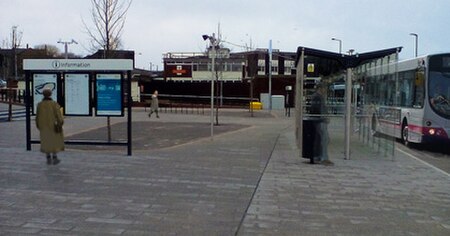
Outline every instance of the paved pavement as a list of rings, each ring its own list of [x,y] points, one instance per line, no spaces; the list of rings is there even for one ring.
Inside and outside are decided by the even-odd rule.
[[[62,161],[58,166],[47,166],[38,145],[33,145],[32,151],[25,151],[25,121],[0,122],[0,235],[256,235],[450,235],[450,176],[393,149],[381,149],[376,145],[365,145],[355,136],[352,140],[352,160],[343,160],[344,141],[342,123],[338,120],[330,126],[331,143],[329,149],[334,166],[312,165],[305,159],[299,158],[293,131],[293,118],[286,117],[280,112],[256,112],[254,118],[246,111],[232,110],[222,112],[213,141],[209,135],[209,115],[162,113],[160,119],[148,118],[142,109],[136,108],[133,113],[133,156],[126,156],[126,147],[67,146],[67,150],[59,155]],[[65,127],[65,138],[93,138],[104,139],[106,118],[67,117]],[[113,139],[123,139],[123,118],[113,118]],[[32,137],[37,138],[38,132],[33,128]],[[395,158],[389,156],[390,151],[395,152]]]

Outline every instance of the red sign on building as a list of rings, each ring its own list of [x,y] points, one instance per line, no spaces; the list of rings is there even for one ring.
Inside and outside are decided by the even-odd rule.
[[[166,77],[192,77],[192,66],[190,65],[165,65],[165,69]]]

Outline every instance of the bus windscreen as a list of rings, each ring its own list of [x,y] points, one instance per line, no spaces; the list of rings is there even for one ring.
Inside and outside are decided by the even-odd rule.
[[[428,89],[429,101],[432,109],[439,115],[445,118],[450,119],[450,55],[446,54],[447,55],[443,55],[431,56],[429,65],[430,69],[429,74]]]

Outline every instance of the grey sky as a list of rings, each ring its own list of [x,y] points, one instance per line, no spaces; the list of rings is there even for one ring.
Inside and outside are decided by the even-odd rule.
[[[123,36],[123,49],[136,50],[136,66],[148,69],[150,63],[157,64],[161,70],[162,54],[168,52],[202,52],[208,44],[201,38],[201,34],[211,34],[217,31],[219,22],[223,40],[240,45],[248,45],[252,43],[253,48],[267,48],[271,38],[273,43],[273,48],[285,51],[295,51],[299,45],[338,52],[338,42],[330,40],[333,36],[342,40],[344,52],[354,48],[357,52],[363,52],[394,47],[403,46],[401,58],[411,58],[414,54],[414,38],[408,34],[412,32],[419,34],[419,54],[450,51],[450,1],[445,0],[289,0],[171,0],[134,0],[129,10]],[[70,45],[69,51],[83,55],[89,54],[88,47],[88,36],[84,32],[82,17],[87,23],[91,23],[90,14],[91,5],[90,0],[0,0],[0,42],[10,37],[12,25],[17,25],[19,30],[23,32],[22,47],[27,44],[31,47],[41,44],[53,44],[63,50],[63,45],[55,43],[60,39],[65,40],[76,39],[80,45]],[[234,51],[242,51],[242,48],[224,43]]]

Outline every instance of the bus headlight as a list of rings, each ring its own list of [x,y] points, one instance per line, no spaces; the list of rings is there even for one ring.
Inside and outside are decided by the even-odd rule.
[[[429,133],[430,135],[434,135],[435,133],[435,129],[431,128],[430,130],[429,128]]]

